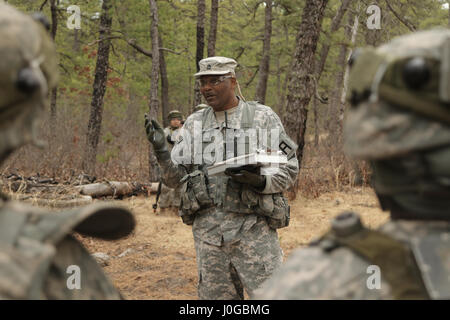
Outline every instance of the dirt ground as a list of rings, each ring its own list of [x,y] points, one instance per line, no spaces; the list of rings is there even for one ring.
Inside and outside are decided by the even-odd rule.
[[[196,285],[197,281],[197,276],[194,244],[191,227],[183,224],[180,218],[173,213],[166,212],[154,214],[152,207],[154,201],[153,197],[135,197],[118,202],[132,210],[136,214],[137,227],[132,235],[119,241],[107,242],[85,237],[81,240],[92,253],[103,252],[110,256],[109,264],[104,269],[116,286],[122,293],[126,299],[197,299]],[[304,246],[314,238],[324,233],[329,228],[330,218],[344,211],[349,210],[357,212],[362,216],[362,220],[365,225],[374,228],[378,227],[388,219],[388,215],[380,210],[374,192],[368,188],[354,188],[345,192],[326,193],[315,199],[306,199],[299,196],[296,200],[290,201],[291,209],[291,219],[290,226],[279,230],[280,243],[286,259],[294,248]]]

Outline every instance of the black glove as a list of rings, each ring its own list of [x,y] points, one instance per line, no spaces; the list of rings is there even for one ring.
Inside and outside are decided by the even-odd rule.
[[[165,135],[164,131],[161,126],[156,120],[152,119],[150,121],[148,114],[144,114],[145,122],[145,126],[147,138],[151,144],[152,144],[158,159],[163,159],[170,158],[170,154],[167,147]]]
[[[257,173],[258,169],[257,167],[249,166],[248,165],[244,166],[231,168],[227,168],[224,173],[234,181],[243,184],[247,184],[255,188],[260,191],[264,190],[266,183],[266,177],[261,175]]]

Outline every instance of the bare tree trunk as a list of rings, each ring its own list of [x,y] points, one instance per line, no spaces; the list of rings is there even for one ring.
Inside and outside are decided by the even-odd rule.
[[[215,49],[217,33],[218,19],[219,0],[211,0],[211,6],[210,23],[210,27],[208,41],[208,46],[207,51],[208,57],[215,56]]]
[[[346,102],[346,98],[348,86],[349,74],[349,67],[347,62],[348,62],[353,51],[351,48],[348,54],[347,54],[345,70],[343,82],[343,87],[341,92],[340,103],[341,109],[339,110],[340,114],[341,124],[341,129],[343,124],[342,121],[344,114],[345,109],[344,107]],[[349,24],[352,23],[351,19],[353,18],[353,25],[349,34],[351,34],[350,39],[350,43],[352,47],[353,47],[356,41],[356,37],[359,25],[359,20],[357,15],[352,15],[355,17],[349,16]]]
[[[366,23],[361,24],[364,26],[364,36],[366,45],[376,46],[379,44],[381,36],[381,34],[380,30],[376,29],[371,30],[371,29],[368,28]],[[379,0],[375,0],[374,3],[380,7],[380,5]]]
[[[160,60],[159,44],[158,21],[158,10],[156,0],[149,0],[150,7],[151,13],[151,30],[152,52],[152,59],[151,82],[150,90],[149,113],[150,117],[157,120],[159,108],[158,92],[159,76],[160,68],[159,64]],[[156,158],[152,149],[152,147],[149,147],[149,173],[150,181],[159,181],[159,170]]]
[[[159,58],[160,70],[161,82],[162,110],[163,122],[165,128],[169,125],[168,119],[169,107],[169,83],[167,73],[166,63],[165,60],[164,51],[160,51],[159,54]],[[160,35],[158,35],[159,48],[163,48],[162,40]]]
[[[57,87],[56,87],[52,89],[50,96],[50,124],[51,134],[55,136],[56,118],[56,111],[57,91]],[[57,32],[58,25],[57,12],[56,0],[51,0],[50,2],[51,16],[52,21],[51,30],[51,35],[54,41],[55,41]]]
[[[82,166],[84,171],[92,176],[95,170],[97,148],[101,130],[102,116],[104,100],[104,96],[106,91],[107,73],[109,63],[110,39],[109,39],[111,32],[112,18],[110,14],[111,4],[111,0],[103,0],[102,9],[102,14],[100,20],[99,35],[98,50],[93,90],[93,94],[91,104],[91,109],[87,135],[85,151]]]
[[[77,53],[78,52],[80,51],[80,44],[79,35],[80,31],[79,29],[75,29],[73,30],[74,34],[73,45],[73,51]]]
[[[351,1],[349,0],[342,0],[341,4],[332,20],[329,32],[326,41],[323,45],[320,52],[319,59],[316,63],[315,68],[315,73],[317,84],[319,84],[320,78],[325,66],[331,44],[331,38],[334,33],[338,30],[341,24],[342,19],[348,9]],[[314,127],[314,145],[317,147],[319,143],[319,138],[320,132],[318,118],[318,111],[319,103],[316,97],[314,97],[313,100]]]
[[[285,113],[286,99],[287,85],[289,78],[290,72],[290,71],[289,67],[285,73],[285,76],[281,90],[281,96],[279,108],[280,114],[284,114]],[[285,45],[288,46],[289,44],[289,30],[287,24],[284,25]]]
[[[205,11],[206,9],[205,0],[198,0],[198,5],[197,10],[198,8],[197,19],[197,28],[196,37],[197,41],[196,54],[196,65],[197,73],[199,70],[199,64],[198,66],[199,61],[203,59],[204,45],[204,31]],[[202,95],[201,97],[200,89],[195,82],[194,91],[194,107],[202,102]]]
[[[341,98],[344,78],[344,74],[346,69],[347,63],[347,59],[348,43],[338,45],[340,46],[339,54],[336,63],[338,69],[335,75],[334,86],[332,97],[330,103],[328,107],[327,128],[329,131],[329,140],[330,146],[337,146],[336,142],[339,138],[339,130],[341,102]],[[345,28],[345,34],[347,40],[351,37],[351,28],[349,25],[353,22],[354,14],[349,14],[348,18],[350,22]]]
[[[318,112],[318,100],[315,96],[313,99],[313,107],[314,125],[314,146],[317,147],[318,147],[319,143],[319,139],[320,133],[319,129]]]
[[[314,58],[321,29],[321,25],[325,10],[328,0],[307,0],[302,15],[302,19],[296,39],[296,45],[293,58],[289,80],[288,89],[286,111],[284,117],[284,121],[288,135],[298,144],[297,154],[300,167],[303,156],[303,150],[305,142],[304,136],[306,128],[307,116],[307,107],[314,92],[314,81],[312,78],[314,71]]]
[[[342,19],[346,12],[348,8],[351,1],[349,0],[343,0],[337,12],[332,21],[330,29],[328,38],[322,47],[320,54],[320,58],[316,66],[316,78],[318,82],[323,71],[329,51],[331,43],[330,44],[331,39],[330,38],[339,28],[341,24]]]
[[[257,85],[256,89],[255,100],[256,100],[263,104],[265,103],[265,99],[267,87],[267,83],[269,75],[270,61],[270,46],[272,30],[272,0],[266,0],[265,13],[265,22],[264,33],[263,50],[262,55],[259,67],[259,76]]]

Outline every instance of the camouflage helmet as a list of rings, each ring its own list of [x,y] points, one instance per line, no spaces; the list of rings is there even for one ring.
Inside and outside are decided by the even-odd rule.
[[[31,17],[24,14],[4,3],[0,3],[0,132],[0,163],[4,160],[7,155],[15,149],[28,142],[37,142],[36,133],[39,116],[43,115],[43,110],[48,101],[48,92],[57,85],[57,62],[55,49],[53,43],[44,26]]]
[[[169,120],[174,119],[180,119],[180,121],[183,120],[183,116],[181,112],[177,110],[173,110],[169,112],[168,117]]]
[[[208,105],[204,104],[200,104],[196,106],[195,106],[193,110],[193,112],[198,112],[196,111],[202,110],[208,107]]]
[[[370,160],[388,158],[399,156],[412,152],[450,144],[450,29],[436,29],[435,30],[423,31],[399,37],[378,48],[367,48],[360,50],[352,63],[349,82],[349,100],[353,106],[347,111],[344,129],[344,151],[353,157]]]
[[[361,50],[355,57],[351,67],[349,84],[351,108],[347,112],[344,127],[344,151],[353,157],[370,161],[373,171],[372,182],[383,209],[391,211],[391,217],[398,219],[448,219],[448,209],[450,205],[450,30],[438,29],[414,33],[397,38],[377,49],[369,48]]]

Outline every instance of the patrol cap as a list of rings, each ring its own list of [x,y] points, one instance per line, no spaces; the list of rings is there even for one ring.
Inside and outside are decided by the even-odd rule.
[[[200,71],[193,76],[198,77],[208,75],[224,75],[230,73],[235,77],[235,69],[238,63],[233,59],[225,57],[217,56],[213,56],[215,57],[210,57],[203,59],[199,61],[199,65]]]
[[[173,110],[169,112],[168,117],[169,121],[171,119],[178,119],[182,120],[183,118],[183,116],[181,112],[177,110]]]

